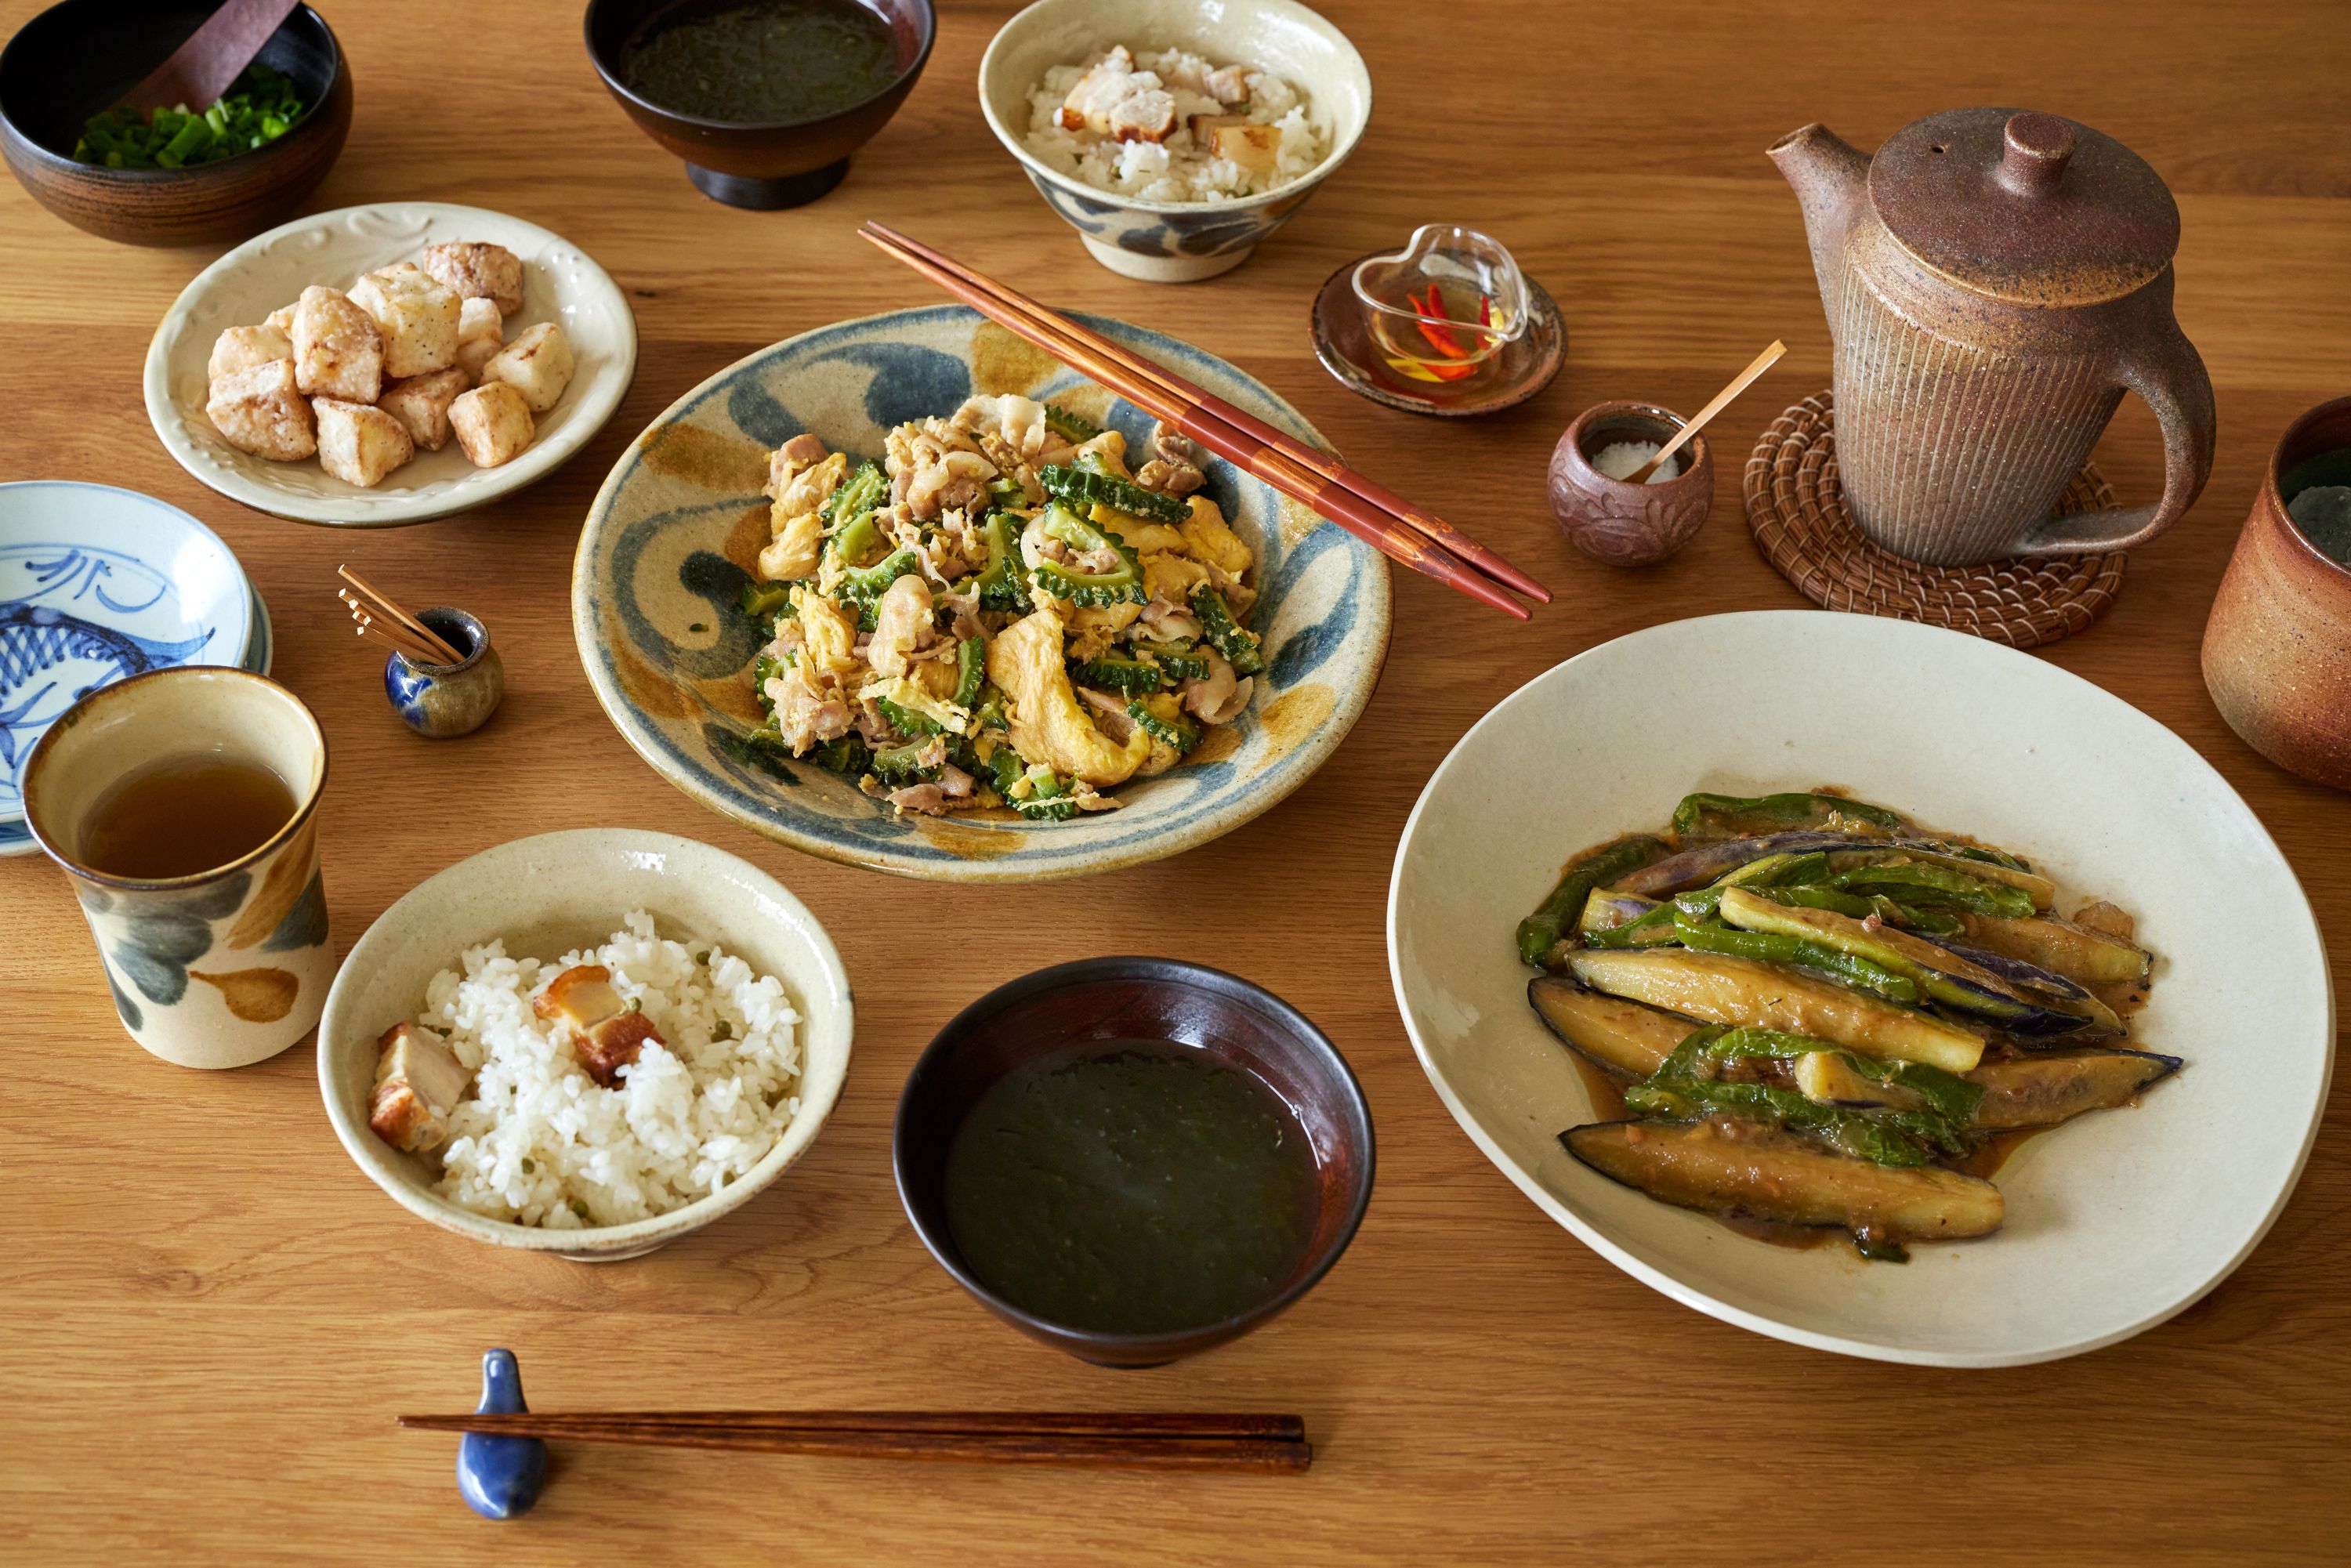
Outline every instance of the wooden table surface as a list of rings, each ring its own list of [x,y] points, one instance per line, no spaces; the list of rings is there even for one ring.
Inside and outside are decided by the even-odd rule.
[[[1828,346],[1793,200],[1761,149],[1816,116],[1863,148],[1925,112],[1985,101],[2063,111],[2125,139],[2168,179],[2183,211],[2178,312],[2219,389],[2219,460],[2201,504],[2132,562],[2113,614],[2047,655],[2171,725],[2225,773],[2283,844],[2328,929],[2351,932],[2351,801],[2272,768],[2223,727],[2198,675],[2199,630],[2270,445],[2293,415],[2351,387],[2351,32],[2330,3],[1796,6],[1330,4],[1371,65],[1380,106],[1362,148],[1286,232],[1235,274],[1189,288],[1123,281],[1090,262],[986,131],[973,99],[977,57],[1008,6],[950,4],[924,81],[835,193],[796,214],[744,214],[707,203],[605,98],[584,57],[573,5],[329,4],[358,79],[357,125],[314,208],[413,197],[480,204],[549,225],[593,252],[629,293],[643,338],[635,386],[603,434],[556,476],[491,509],[407,531],[342,535],[246,512],[184,476],[152,435],[137,388],[152,326],[212,252],[126,250],[82,235],[0,187],[0,474],[136,486],[204,517],[236,549],[277,619],[277,674],[320,714],[334,754],[322,839],[333,926],[344,947],[415,881],[475,851],[544,829],[627,824],[689,833],[772,870],[829,925],[858,988],[861,1023],[850,1090],[810,1155],[745,1211],[646,1260],[600,1268],[490,1251],[413,1219],[360,1176],[323,1117],[310,1048],[216,1076],[167,1067],[123,1037],[65,879],[39,858],[1,862],[0,1556],[14,1561],[500,1561],[1614,1562],[2338,1562],[2351,1552],[2351,1174],[2341,1081],[2306,1176],[2264,1245],[2201,1304],[2133,1341],[2057,1364],[1999,1372],[1931,1371],[1845,1360],[1748,1334],[1675,1304],[1604,1262],[1528,1204],[1456,1128],[1415,1063],[1393,1004],[1381,933],[1394,841],[1423,780],[1483,710],[1539,671],[1609,638],[1686,614],[1802,604],[1757,556],[1740,520],[1739,460],[1781,407],[1827,384]],[[1395,490],[1432,501],[1556,585],[1559,601],[1522,626],[1399,571],[1393,649],[1378,696],[1337,759],[1276,811],[1180,859],[1081,883],[991,891],[894,881],[805,858],[696,810],[616,740],[583,679],[565,607],[575,531],[600,481],[633,435],[684,389],[752,350],[820,324],[936,298],[850,235],[867,215],[895,223],[1048,299],[1170,330],[1259,374]],[[1380,1185],[1354,1247],[1318,1291],[1267,1330],[1199,1360],[1147,1374],[1093,1370],[1021,1339],[984,1313],[925,1255],[893,1192],[887,1132],[911,1060],[954,1009],[1016,971],[1144,943],[1243,973],[1298,1003],[1352,1058],[1377,1113]],[[538,1405],[1269,1408],[1302,1412],[1321,1455],[1304,1479],[1171,1479],[585,1449],[566,1452],[537,1512],[497,1527],[458,1501],[448,1437],[395,1433],[394,1411],[469,1406],[484,1348],[513,1346]],[[1305,307],[1329,270],[1432,219],[1498,234],[1562,302],[1573,339],[1565,372],[1522,410],[1468,425],[1418,420],[1352,397],[1313,361]],[[1586,404],[1632,395],[1691,409],[1774,335],[1789,357],[1720,421],[1714,519],[1683,556],[1645,574],[1602,569],[1566,549],[1544,506],[1543,468],[1556,433]],[[464,602],[492,622],[511,674],[505,710],[476,738],[436,746],[399,727],[330,588],[340,560],[415,601]],[[2097,454],[2126,497],[2151,497],[2160,475],[2152,419],[2131,404]],[[999,933],[988,944],[904,945],[931,925]]]

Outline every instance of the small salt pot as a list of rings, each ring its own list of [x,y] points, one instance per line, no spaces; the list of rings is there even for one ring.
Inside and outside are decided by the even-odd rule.
[[[498,706],[504,693],[503,665],[485,627],[473,614],[445,606],[419,612],[416,617],[464,656],[456,664],[442,664],[413,661],[398,651],[388,656],[384,673],[385,693],[394,711],[409,727],[428,738],[450,738],[468,734],[484,725]]]
[[[1620,401],[1594,405],[1572,423],[1556,444],[1549,470],[1549,490],[1554,513],[1568,539],[1583,553],[1605,564],[1623,567],[1652,566],[1675,553],[1695,536],[1708,517],[1715,479],[1710,450],[1703,434],[1695,435],[1644,484],[1635,485],[1604,472],[1599,460],[1609,448],[1636,444],[1648,448],[1637,460],[1642,462],[1680,431],[1684,420],[1667,410],[1640,402]]]
[[[509,1520],[529,1511],[544,1490],[548,1470],[548,1450],[540,1438],[469,1432],[461,1437],[455,1470],[462,1498],[475,1512],[493,1520]],[[509,1350],[500,1348],[484,1354],[479,1414],[527,1414],[528,1410],[520,1382],[517,1357]]]

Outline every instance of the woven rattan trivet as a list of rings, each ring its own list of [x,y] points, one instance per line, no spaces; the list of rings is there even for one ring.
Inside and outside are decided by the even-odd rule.
[[[1763,434],[1745,465],[1743,486],[1750,528],[1763,556],[1806,597],[1827,609],[1890,616],[1966,632],[2022,649],[2050,643],[2087,628],[2111,606],[2121,587],[2126,557],[2121,551],[2067,556],[2020,557],[1975,567],[1938,568],[1902,560],[1868,539],[1850,517],[1837,480],[1832,396],[1825,391],[1787,409]],[[2060,515],[2112,507],[2115,495],[2093,463],[2074,478],[2057,505]]]

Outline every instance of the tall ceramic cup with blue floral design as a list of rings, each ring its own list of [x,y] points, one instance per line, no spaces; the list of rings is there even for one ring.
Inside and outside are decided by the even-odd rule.
[[[317,842],[316,808],[327,776],[327,747],[317,719],[296,695],[263,676],[235,669],[189,666],[160,670],[98,689],[58,717],[27,759],[24,788],[27,822],[42,848],[67,870],[90,926],[117,1010],[131,1036],[149,1051],[177,1065],[215,1069],[246,1065],[277,1054],[316,1027],[335,970]],[[295,804],[291,816],[259,845],[231,862],[185,875],[147,880],[112,874],[88,863],[86,853],[99,805],[117,785],[153,770],[212,758],[266,768],[284,783]]]

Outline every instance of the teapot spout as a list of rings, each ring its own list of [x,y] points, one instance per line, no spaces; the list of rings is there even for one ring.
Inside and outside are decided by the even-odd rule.
[[[1818,283],[1824,304],[1834,297],[1834,282],[1842,270],[1844,240],[1864,194],[1869,158],[1816,121],[1787,135],[1766,151],[1799,197]]]

